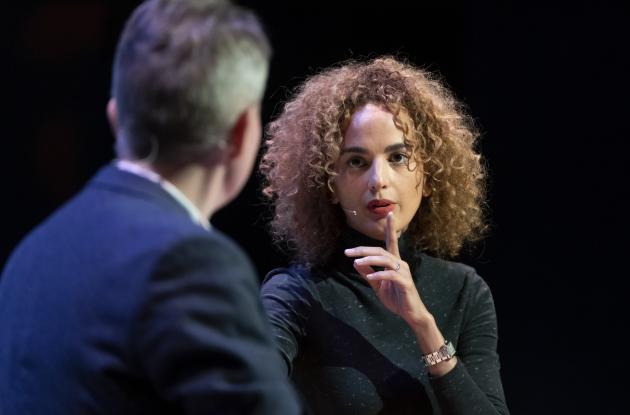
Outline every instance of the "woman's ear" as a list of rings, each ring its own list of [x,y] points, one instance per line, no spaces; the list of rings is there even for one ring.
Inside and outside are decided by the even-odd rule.
[[[330,193],[330,199],[332,204],[339,204],[339,200],[337,196],[336,195],[334,187],[334,177],[330,179],[328,185],[328,190]]]
[[[433,190],[430,184],[430,177],[426,176],[425,175],[422,192],[422,196],[426,198],[427,197],[431,196],[433,192]]]
[[[339,200],[334,191],[331,191],[330,196],[330,197],[332,204],[338,204],[339,202]]]

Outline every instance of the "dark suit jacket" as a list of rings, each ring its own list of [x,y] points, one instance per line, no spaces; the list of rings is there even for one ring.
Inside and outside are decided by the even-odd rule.
[[[285,414],[298,412],[295,393],[288,383],[269,333],[269,328],[258,300],[258,282],[250,262],[236,245],[216,230],[207,231],[191,221],[186,210],[157,184],[118,169],[112,165],[102,169],[86,188],[31,233],[12,254],[0,280],[0,415],[47,414],[220,414],[243,413]]]

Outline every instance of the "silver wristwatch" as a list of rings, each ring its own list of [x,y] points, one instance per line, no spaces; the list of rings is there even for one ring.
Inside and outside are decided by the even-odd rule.
[[[433,366],[443,361],[449,360],[454,356],[456,352],[453,344],[449,341],[445,341],[445,344],[442,346],[435,352],[421,356],[426,366],[429,367]]]

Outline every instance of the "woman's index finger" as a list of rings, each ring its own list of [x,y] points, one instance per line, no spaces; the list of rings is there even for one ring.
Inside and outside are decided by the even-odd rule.
[[[396,230],[394,224],[394,217],[393,212],[389,212],[386,218],[385,240],[386,246],[386,250],[395,256],[399,257],[398,239],[396,234]]]

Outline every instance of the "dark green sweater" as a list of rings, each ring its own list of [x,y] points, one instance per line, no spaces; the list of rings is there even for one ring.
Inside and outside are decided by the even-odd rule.
[[[273,270],[266,278],[261,291],[263,303],[273,327],[275,339],[293,380],[310,408],[318,414],[508,414],[499,372],[499,359],[496,352],[497,338],[497,321],[491,293],[485,282],[470,267],[410,251],[401,240],[401,257],[409,263],[419,294],[436,321],[445,338],[452,341],[457,351],[458,363],[450,373],[438,378],[430,377],[422,362],[415,336],[404,320],[388,311],[380,302],[371,288],[353,268],[351,259],[343,255],[343,249],[358,246],[384,246],[349,228],[344,234],[329,264],[307,270],[297,266]]]

